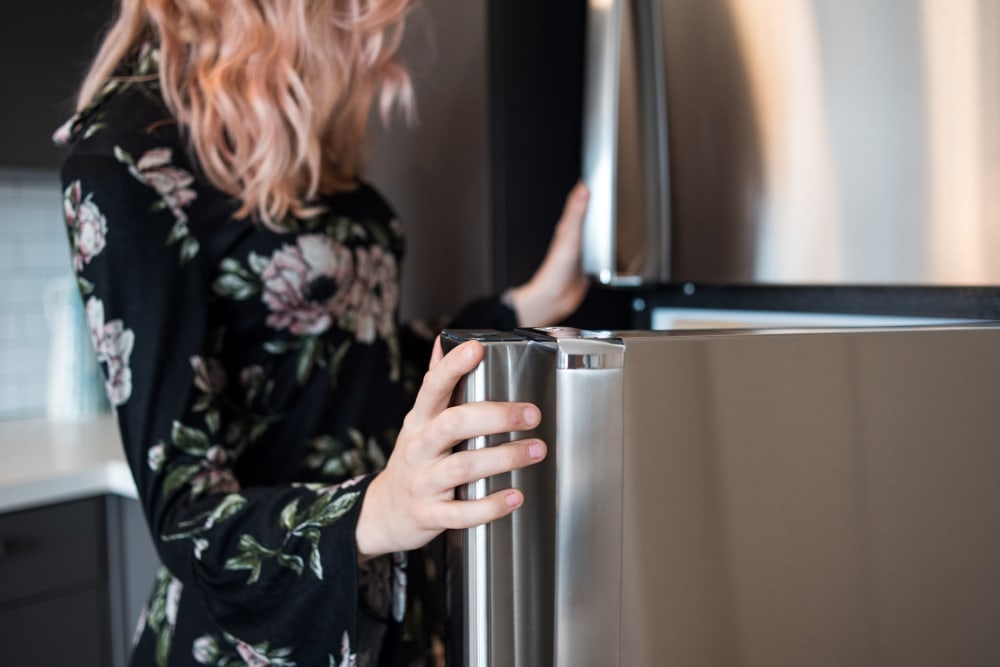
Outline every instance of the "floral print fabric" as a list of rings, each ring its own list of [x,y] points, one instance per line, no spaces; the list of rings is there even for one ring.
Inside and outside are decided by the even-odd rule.
[[[406,557],[399,553],[358,566],[354,536],[356,521],[370,478],[385,464],[415,386],[429,357],[429,344],[396,325],[403,237],[390,207],[367,185],[317,202],[324,210],[310,219],[286,219],[282,234],[231,216],[237,204],[202,179],[156,89],[156,49],[143,48],[127,75],[110,81],[96,101],[59,130],[56,139],[73,147],[62,171],[66,230],[93,343],[117,417],[123,443],[163,566],[139,624],[132,665],[317,665],[422,664],[426,631],[441,631],[431,603],[420,603],[421,615],[405,618],[407,581],[425,582],[424,567],[408,578]],[[465,326],[513,327],[513,314],[497,304],[496,318],[469,322]]]

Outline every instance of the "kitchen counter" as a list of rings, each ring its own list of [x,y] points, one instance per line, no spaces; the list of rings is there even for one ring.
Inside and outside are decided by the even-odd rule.
[[[74,422],[58,422],[42,419],[0,421],[0,513],[13,511],[96,495],[109,494],[136,498],[136,489],[123,454],[115,421],[111,414]]]

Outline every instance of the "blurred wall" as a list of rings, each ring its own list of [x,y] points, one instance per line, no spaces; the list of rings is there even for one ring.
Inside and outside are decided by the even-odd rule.
[[[379,126],[374,134],[368,178],[391,201],[406,229],[408,249],[403,275],[403,318],[426,317],[451,313],[464,302],[487,291],[491,274],[490,258],[488,138],[487,0],[425,0],[410,19],[402,55],[414,78],[419,124],[409,128],[397,117],[387,130]]]

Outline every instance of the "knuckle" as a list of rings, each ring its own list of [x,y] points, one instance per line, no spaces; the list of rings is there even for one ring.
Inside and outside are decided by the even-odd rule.
[[[448,464],[449,486],[455,486],[473,478],[476,470],[476,466],[471,456],[453,455],[448,458]]]
[[[459,433],[464,420],[460,411],[453,409],[447,409],[438,416],[438,426],[443,434],[450,438]]]

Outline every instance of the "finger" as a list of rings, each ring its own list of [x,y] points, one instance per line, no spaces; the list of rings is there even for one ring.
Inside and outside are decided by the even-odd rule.
[[[528,439],[482,449],[458,452],[446,457],[433,468],[429,475],[431,484],[437,489],[445,491],[486,478],[523,468],[539,462],[545,458],[547,450],[543,442],[536,439]]]
[[[564,224],[582,221],[588,205],[590,193],[586,184],[581,181],[576,184],[567,197],[560,222]]]
[[[433,369],[444,356],[442,349],[440,335],[435,340],[429,365],[429,369]]]
[[[474,500],[452,500],[441,503],[438,508],[439,522],[443,528],[454,529],[461,529],[470,528],[497,520],[508,515],[524,503],[523,493],[516,489],[509,489],[494,493],[482,499]]]
[[[583,223],[589,201],[589,190],[581,181],[571,192],[567,198],[562,215],[555,230],[553,241],[550,245],[549,254],[560,258],[561,261],[577,260],[579,256],[579,248],[582,241]]]
[[[425,375],[420,389],[415,400],[411,415],[421,421],[429,420],[449,406],[455,387],[464,376],[476,368],[483,356],[483,345],[477,341],[467,341],[444,355]]]
[[[432,422],[427,432],[427,439],[431,444],[431,450],[426,453],[432,456],[443,456],[457,443],[481,436],[524,431],[534,428],[540,422],[541,416],[539,409],[530,403],[483,402],[465,404],[449,408],[439,414]]]

